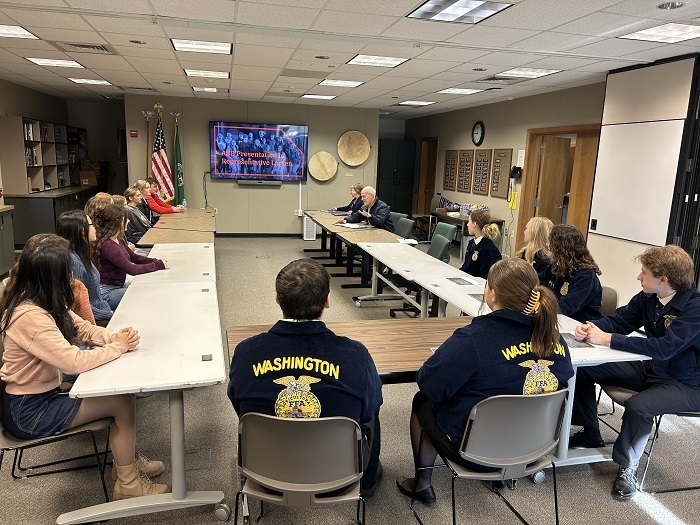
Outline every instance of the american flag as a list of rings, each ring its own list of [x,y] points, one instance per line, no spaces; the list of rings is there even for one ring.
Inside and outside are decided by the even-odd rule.
[[[159,114],[158,118],[152,154],[152,171],[154,178],[158,181],[166,199],[174,197],[174,189],[172,179],[172,174],[167,155],[166,147],[161,118]]]

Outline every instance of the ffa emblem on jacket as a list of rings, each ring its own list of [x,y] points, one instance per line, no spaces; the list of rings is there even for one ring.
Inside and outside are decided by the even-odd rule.
[[[286,376],[274,381],[274,383],[287,386],[284,390],[280,392],[274,406],[276,416],[288,418],[316,418],[320,417],[321,411],[321,405],[319,399],[311,392],[310,385],[321,381],[320,379],[303,375],[296,379],[292,376]]]
[[[479,253],[478,251],[474,251],[474,252],[471,257],[472,261],[477,261]]]
[[[569,283],[567,282],[565,282],[562,286],[560,290],[560,295],[563,296],[567,295],[569,288]]]
[[[665,315],[663,316],[664,322],[664,326],[667,330],[669,328],[672,322],[677,316],[669,315]]]
[[[545,360],[528,360],[518,364],[519,366],[532,369],[527,372],[523,388],[523,395],[528,395],[539,394],[556,391],[558,387],[558,378],[547,368],[555,362]]]

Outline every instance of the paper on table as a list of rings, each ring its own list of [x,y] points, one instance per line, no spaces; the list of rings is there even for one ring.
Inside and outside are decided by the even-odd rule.
[[[569,348],[593,348],[593,345],[584,341],[580,341],[576,340],[574,334],[571,332],[560,332],[560,335],[563,337]]]
[[[366,224],[356,223],[342,223],[341,226],[348,228],[355,229],[366,228],[367,226]]]
[[[396,240],[400,243],[401,243],[409,245],[417,245],[418,243],[418,241],[414,239],[408,239],[400,238]]]

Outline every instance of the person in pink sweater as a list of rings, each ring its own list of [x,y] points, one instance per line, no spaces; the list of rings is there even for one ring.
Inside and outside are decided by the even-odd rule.
[[[156,476],[164,471],[164,463],[135,456],[135,399],[133,395],[117,395],[83,399],[73,399],[59,391],[62,373],[79,374],[118,358],[123,354],[138,349],[139,333],[129,326],[114,333],[83,320],[68,308],[73,302],[71,258],[63,240],[55,235],[44,235],[40,241],[29,240],[18,261],[15,274],[9,281],[0,299],[0,308],[3,313],[0,323],[0,331],[3,349],[0,382],[3,388],[2,420],[5,430],[19,439],[31,439],[59,434],[67,429],[106,417],[114,417],[110,440],[117,474],[113,496],[115,500],[151,494],[167,493],[168,485],[152,483],[147,476]],[[92,351],[81,351],[76,344],[96,345]]]
[[[112,310],[116,310],[128,286],[126,282],[126,275],[139,275],[169,268],[166,260],[144,257],[133,252],[128,246],[124,238],[124,234],[127,221],[127,212],[124,207],[113,204],[109,204],[95,214],[94,221],[96,228],[96,239],[92,253],[93,262],[100,272],[100,291],[104,300],[108,303]]]

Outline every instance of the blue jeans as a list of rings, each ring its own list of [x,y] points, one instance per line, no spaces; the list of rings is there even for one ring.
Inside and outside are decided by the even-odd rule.
[[[109,305],[112,310],[115,311],[127,289],[129,283],[126,283],[121,286],[115,285],[106,285],[100,284],[100,290],[102,297]]]

